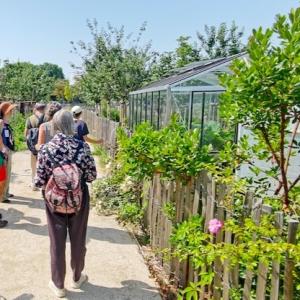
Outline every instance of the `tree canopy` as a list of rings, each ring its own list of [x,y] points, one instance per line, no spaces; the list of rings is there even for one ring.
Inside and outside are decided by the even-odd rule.
[[[93,22],[87,22],[93,39],[92,44],[87,44],[82,41],[76,44],[72,42],[74,51],[81,56],[83,63],[81,70],[82,73],[80,83],[81,96],[89,102],[94,102],[98,103],[102,100],[108,102],[113,101],[120,102],[126,100],[129,92],[138,88],[145,83],[149,78],[152,57],[150,51],[150,45],[149,43],[144,46],[139,46],[141,37],[146,28],[144,23],[138,33],[137,37],[133,38],[132,34],[126,35],[124,27],[116,28],[108,24],[107,28],[98,31],[96,20]]]
[[[0,70],[0,97],[6,99],[18,101],[45,101],[49,100],[54,88],[57,78],[63,76],[62,69],[55,65],[51,64],[35,65],[28,62],[24,62],[10,63],[9,61],[5,61],[3,66]]]

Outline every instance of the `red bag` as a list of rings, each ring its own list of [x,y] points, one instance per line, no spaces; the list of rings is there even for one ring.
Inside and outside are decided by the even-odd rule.
[[[6,166],[4,163],[1,167],[0,165],[0,182],[3,181],[5,181],[7,177]]]

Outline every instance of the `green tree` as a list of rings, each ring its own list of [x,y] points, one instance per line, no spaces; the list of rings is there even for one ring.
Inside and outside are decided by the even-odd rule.
[[[65,96],[65,88],[67,84],[68,86],[68,81],[66,80],[57,80],[55,83],[53,93],[52,91],[52,96],[55,97],[57,101],[64,100]]]
[[[181,36],[177,39],[178,45],[178,46],[175,51],[176,53],[176,66],[178,67],[182,67],[188,64],[193,62],[198,61],[201,59],[199,52],[199,51],[196,46],[196,45],[191,44],[189,41],[191,37],[189,36]]]
[[[5,61],[3,66],[0,70],[0,97],[19,101],[29,100],[36,101],[47,101],[52,93],[56,80],[56,79],[48,74],[43,67],[26,62],[9,63],[9,61]]]
[[[93,39],[92,43],[88,45],[82,41],[76,44],[72,41],[73,51],[81,56],[83,64],[81,69],[82,75],[80,81],[80,88],[82,99],[89,102],[98,103],[105,100],[108,103],[125,101],[128,97],[129,92],[137,89],[147,82],[150,77],[150,66],[152,57],[150,51],[150,43],[145,46],[140,46],[140,42],[142,35],[145,30],[145,23],[141,28],[136,38],[126,34],[123,26],[120,28],[114,28],[109,23],[107,29],[98,30],[96,21],[92,22],[88,21],[88,25]]]
[[[221,106],[223,116],[230,122],[243,124],[251,130],[255,139],[255,143],[251,148],[257,158],[270,163],[271,167],[265,169],[250,165],[256,176],[262,174],[274,179],[279,183],[274,195],[281,199],[285,208],[289,207],[291,200],[295,197],[300,198],[299,192],[300,172],[294,177],[289,177],[290,158],[300,152],[300,144],[296,137],[300,124],[300,111],[299,107],[300,87],[300,7],[291,11],[288,17],[283,15],[278,16],[273,26],[264,31],[261,27],[253,32],[248,44],[248,51],[249,59],[240,59],[235,61],[232,66],[232,74],[222,75],[221,81],[226,90],[222,97]],[[277,46],[271,44],[275,36],[279,42]]]
[[[41,69],[44,70],[49,77],[52,77],[56,79],[64,79],[64,76],[62,68],[55,64],[47,63],[43,63],[45,64],[40,65]]]
[[[71,87],[69,83],[69,82],[65,85],[64,90],[64,97],[67,101],[71,101],[72,99],[72,92]]]
[[[200,49],[202,55],[211,59],[221,57],[225,57],[239,53],[245,50],[245,46],[243,45],[241,40],[244,34],[244,31],[239,29],[237,25],[233,22],[230,28],[225,23],[221,23],[218,28],[215,26],[211,26],[205,25],[205,35],[197,31],[197,36],[200,43]]]
[[[163,77],[170,75],[175,68],[176,66],[176,55],[172,52],[165,52],[160,54],[158,53],[154,53],[153,58],[154,56],[153,62],[151,68],[151,81],[157,80]]]

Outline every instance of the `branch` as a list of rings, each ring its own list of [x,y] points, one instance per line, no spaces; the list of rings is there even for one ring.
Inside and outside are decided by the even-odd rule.
[[[284,191],[283,197],[285,206],[288,207],[289,205],[289,200],[288,195],[289,191],[287,178],[285,168],[285,155],[284,153],[285,147],[284,148],[285,143],[285,132],[286,120],[285,107],[283,106],[281,106],[281,118],[280,137],[280,167],[282,180]]]
[[[290,143],[288,147],[289,147],[289,148],[285,164],[285,172],[287,172],[289,164],[290,157],[292,152],[292,147],[294,143],[295,139],[300,123],[300,117],[297,121],[297,122],[293,131],[292,137]]]
[[[294,129],[290,143],[288,147],[289,147],[289,152],[288,150],[287,158],[285,164],[285,171],[287,174],[289,163],[289,161],[291,156],[293,143],[294,143],[295,139],[300,123],[300,118],[299,118]],[[278,186],[275,191],[275,195],[278,195],[281,190],[283,185],[283,184],[281,180]],[[289,191],[291,188],[290,186]]]
[[[298,176],[292,184],[290,185],[289,190],[290,191],[300,180],[300,175],[298,175]]]
[[[275,160],[278,166],[280,167],[281,163],[280,165],[280,158],[278,157],[276,152],[273,147],[271,143],[268,135],[265,128],[264,129],[263,127],[259,129],[261,130],[264,140],[265,138],[265,141]]]

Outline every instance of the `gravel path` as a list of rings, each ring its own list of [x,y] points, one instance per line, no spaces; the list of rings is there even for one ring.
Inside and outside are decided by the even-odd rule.
[[[43,203],[38,192],[32,192],[29,186],[31,180],[30,171],[30,152],[21,152],[15,154],[13,158],[13,174],[11,190],[15,195],[10,204],[0,204],[0,211],[9,222],[8,228],[0,229],[0,300],[1,296],[8,300],[55,299],[48,287],[50,273],[49,256],[49,241]],[[89,224],[87,242],[86,272],[89,276],[89,282],[79,291],[72,290],[69,283],[71,276],[69,264],[69,242],[67,246],[67,276],[66,281],[67,299],[80,299],[87,300],[91,299],[106,300],[157,300],[161,299],[153,280],[149,278],[149,273],[135,243],[124,229],[120,227],[113,217],[98,216],[91,210]]]

